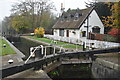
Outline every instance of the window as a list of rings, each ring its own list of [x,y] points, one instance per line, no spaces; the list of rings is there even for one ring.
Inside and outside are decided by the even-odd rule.
[[[84,26],[86,28],[89,26]]]
[[[95,33],[100,33],[100,28],[98,26],[94,26],[92,29],[92,32]]]
[[[82,16],[82,13],[80,13],[79,16]]]
[[[86,31],[83,31],[82,33],[82,37],[86,37]]]
[[[64,21],[64,16],[62,16],[61,19],[61,21]]]
[[[70,21],[71,17],[70,13],[67,18],[67,21]]]
[[[59,36],[64,36],[64,29],[60,29],[59,32]]]
[[[74,15],[71,14],[71,18],[74,18]]]
[[[65,19],[67,19],[67,16],[64,16]]]
[[[75,20],[78,20],[79,16],[79,14],[77,12],[75,15]]]

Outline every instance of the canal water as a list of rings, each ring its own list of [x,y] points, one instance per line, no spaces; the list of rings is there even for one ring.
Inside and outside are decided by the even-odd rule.
[[[28,40],[27,40],[23,38],[14,38],[12,39],[8,39],[11,43],[14,42],[13,45],[22,52],[25,56],[26,57],[22,60],[25,60],[29,57],[30,53],[30,48],[32,47],[36,47],[42,45],[44,44],[42,44]],[[54,53],[53,52],[53,48],[47,48],[47,55]],[[41,54],[41,49],[40,49],[35,52],[37,54]]]
[[[73,79],[78,80],[79,80],[83,78],[86,79],[84,78],[89,79],[90,79],[94,80],[92,76],[91,67],[89,65],[91,64],[68,64],[64,65],[61,65],[55,69],[48,73],[48,76],[54,80],[70,79],[71,79],[75,80]]]

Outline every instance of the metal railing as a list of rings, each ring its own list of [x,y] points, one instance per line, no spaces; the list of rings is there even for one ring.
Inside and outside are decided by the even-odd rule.
[[[55,55],[56,51],[56,46],[50,45],[52,46],[45,46],[41,45],[36,47],[31,47],[30,50],[30,55],[25,62],[25,64],[28,62],[31,57],[35,57],[35,51],[36,51],[41,48],[41,54],[44,55],[43,58],[46,58],[47,54],[47,48],[53,48],[53,55]]]
[[[36,47],[31,47],[30,50],[30,55],[25,62],[25,64],[28,62],[31,57],[35,57],[35,51],[39,49],[41,49],[41,54],[44,55],[43,58],[46,58],[47,54],[47,48],[53,48],[53,55],[57,54],[56,53],[56,45],[51,45],[53,44],[57,44],[57,41],[53,40],[52,39],[51,44],[50,46],[45,46],[41,45]],[[63,48],[64,46],[69,45],[74,45],[72,44],[64,44],[60,46],[59,52],[62,52],[63,49],[63,52],[66,52],[65,48]],[[78,44],[73,44],[76,45],[76,52],[78,49]]]
[[[78,39],[70,37],[64,37],[52,35],[45,35],[45,37],[48,37],[46,38],[57,40],[71,43],[75,44],[78,43],[82,45],[83,42],[87,43],[86,44],[86,46],[91,47],[90,43],[91,44],[94,43],[94,47],[92,48],[106,48],[119,47],[120,45],[120,43],[108,42],[104,41],[92,40],[86,39],[82,38],[84,39],[80,38]]]
[[[42,45],[35,47],[31,47],[30,50],[30,55],[25,62],[25,65],[31,57],[35,57],[32,55],[35,55],[35,51],[40,48],[42,49],[41,52],[42,55],[43,53],[43,45]],[[34,50],[33,51],[33,49],[34,49]]]

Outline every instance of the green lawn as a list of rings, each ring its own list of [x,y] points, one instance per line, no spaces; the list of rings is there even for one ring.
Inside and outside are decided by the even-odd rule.
[[[76,45],[64,42],[57,41],[57,44],[56,45],[60,46],[64,45],[66,45],[65,46],[62,47],[67,48],[76,48]],[[41,41],[48,43],[51,43],[52,40],[45,38],[38,38],[35,36],[27,36],[25,37],[29,37],[29,38]],[[82,48],[82,46],[77,46],[77,48]],[[70,44],[68,45],[67,45],[64,44]]]
[[[11,54],[15,54],[16,53],[9,45],[4,39],[3,41],[0,37],[0,56],[3,56]],[[6,44],[6,47],[4,49],[3,44]]]

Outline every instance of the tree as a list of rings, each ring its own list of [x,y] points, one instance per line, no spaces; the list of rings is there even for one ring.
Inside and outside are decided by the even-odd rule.
[[[52,15],[50,11],[47,11],[46,13],[45,11],[41,17],[41,22],[39,23],[40,25],[41,26],[45,28],[46,29],[51,29],[53,25],[56,21],[55,22],[56,18],[53,14]]]
[[[17,15],[13,17],[12,20],[12,27],[18,32],[23,33],[28,27],[29,29],[30,24],[29,26],[29,21],[25,18],[26,17],[21,15]]]
[[[19,15],[24,14],[24,16],[28,16],[26,18],[32,17],[31,18],[27,20],[33,20],[29,22],[32,22],[32,25],[33,29],[37,27],[35,26],[39,26],[40,25],[39,22],[40,24],[42,20],[43,22],[42,18],[43,20],[42,16],[44,16],[44,12],[45,12],[55,9],[52,1],[51,3],[50,0],[36,0],[38,1],[34,0],[36,1],[32,0],[29,0],[25,1],[21,1],[18,3],[14,4],[12,9],[10,10],[13,12],[15,12],[13,13]]]
[[[88,2],[90,3],[84,2],[86,3],[86,7],[94,7],[94,8],[101,19],[103,19],[102,16],[108,17],[106,16],[111,16],[111,12],[109,7],[107,6],[109,5],[103,2]]]
[[[12,17],[11,16],[9,17],[5,17],[3,21],[2,22],[2,33],[5,35],[15,35],[16,32],[15,31],[11,26],[12,26],[11,21]]]
[[[109,27],[120,28],[120,1],[118,2],[113,3],[107,2],[108,6],[111,10],[112,15],[110,16],[104,17],[106,16],[102,17],[105,19],[103,20],[106,25],[106,27]]]
[[[113,21],[113,25],[115,28],[119,28],[120,30],[120,0],[119,2],[115,2],[114,5],[113,4],[111,11],[112,9],[112,16],[114,20]]]

